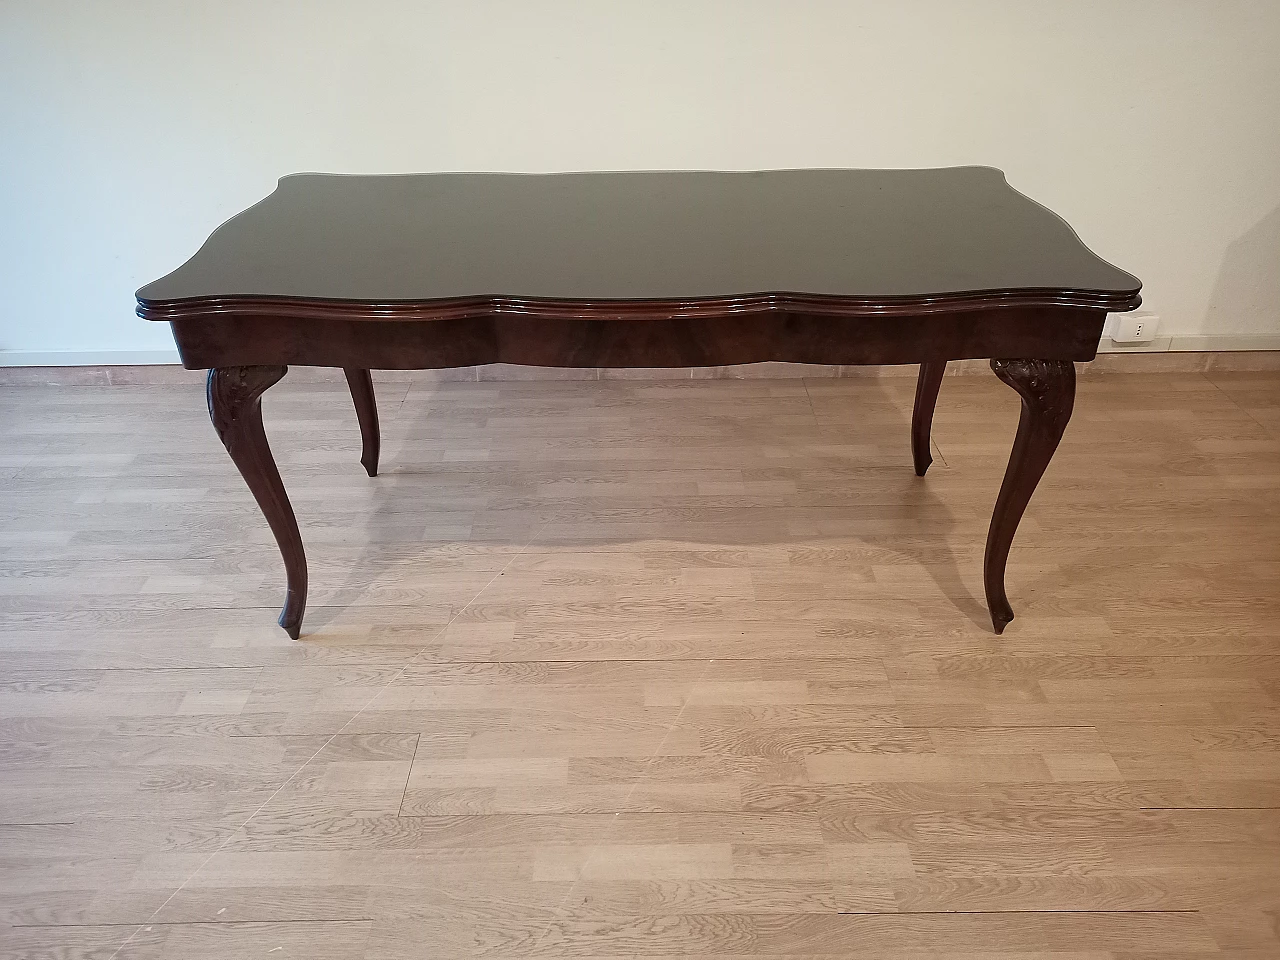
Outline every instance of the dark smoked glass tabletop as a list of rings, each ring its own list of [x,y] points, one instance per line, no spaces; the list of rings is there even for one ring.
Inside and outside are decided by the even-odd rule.
[[[623,172],[554,174],[293,175],[283,178],[270,196],[224,223],[189,261],[136,294],[143,305],[214,298],[291,298],[372,303],[429,301],[482,296],[559,300],[685,300],[780,292],[870,300],[930,297],[989,291],[1050,291],[1081,294],[1078,303],[1118,309],[1137,294],[1140,281],[1090,252],[1062,218],[1011,188],[1000,171],[985,166],[918,170],[803,170],[752,172]]]

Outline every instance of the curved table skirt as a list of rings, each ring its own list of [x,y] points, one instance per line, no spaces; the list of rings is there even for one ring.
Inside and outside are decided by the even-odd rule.
[[[241,365],[305,365],[363,369],[437,369],[496,363],[559,367],[681,367],[722,366],[770,361],[850,365],[1021,357],[1049,360],[1089,361],[1094,358],[1107,312],[1099,308],[1060,307],[1004,307],[909,315],[830,316],[773,311],[709,317],[680,316],[650,319],[624,317],[584,319],[503,314],[439,319],[360,319],[227,313],[175,318],[170,321],[184,367],[195,369]]]

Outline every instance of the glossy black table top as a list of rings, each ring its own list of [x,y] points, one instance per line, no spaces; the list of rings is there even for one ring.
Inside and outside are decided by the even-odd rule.
[[[751,172],[633,172],[554,174],[295,175],[283,178],[274,193],[218,228],[195,256],[173,272],[137,291],[141,306],[208,300],[273,298],[391,304],[489,296],[562,301],[691,300],[786,292],[874,301],[1000,291],[1078,292],[1086,304],[1110,310],[1133,307],[1140,281],[1089,252],[1065,220],[1011,188],[1000,171],[985,166],[917,170],[810,170]]]

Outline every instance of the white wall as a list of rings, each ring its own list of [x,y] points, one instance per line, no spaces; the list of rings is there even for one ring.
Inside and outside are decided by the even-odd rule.
[[[721,0],[529,0],[445,2],[418,0],[3,0],[0,11],[0,348],[10,361],[155,359],[172,355],[169,328],[134,317],[132,291],[190,256],[216,224],[271,191],[278,176],[295,171],[385,171],[988,165],[1004,168],[1012,184],[1063,214],[1096,252],[1140,276],[1166,333],[1184,336],[1280,336],[1280,3],[1275,0]]]

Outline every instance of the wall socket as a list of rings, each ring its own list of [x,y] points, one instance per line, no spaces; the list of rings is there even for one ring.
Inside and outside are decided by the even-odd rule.
[[[1116,316],[1110,338],[1113,342],[1126,343],[1148,342],[1155,338],[1159,320],[1157,315],[1151,313],[1135,312],[1137,313],[1121,314]]]

